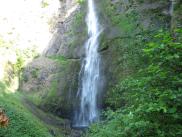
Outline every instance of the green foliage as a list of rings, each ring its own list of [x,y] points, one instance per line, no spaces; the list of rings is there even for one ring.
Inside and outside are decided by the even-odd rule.
[[[70,61],[63,56],[50,56],[49,58],[56,61],[61,65],[67,65],[69,62]]]
[[[14,73],[17,74],[19,74],[22,70],[23,69],[25,60],[21,57],[18,57],[15,65],[13,65],[14,69]]]
[[[37,54],[35,46],[31,47],[32,48],[23,49],[23,50],[13,46],[14,45],[12,41],[8,41],[2,40],[4,39],[0,37],[0,56],[4,57],[4,56],[6,57],[3,63],[5,63],[6,64],[4,69],[5,71],[6,77],[5,75],[4,80],[7,83],[11,84],[11,81],[16,77],[18,77],[20,82],[21,76],[22,70],[23,72],[24,67],[27,63],[30,60],[38,56],[38,52]],[[9,55],[13,54],[12,55],[12,56]],[[11,72],[11,76],[10,74]]]
[[[77,27],[80,27],[80,25],[84,23],[84,19],[85,19],[85,13],[80,11],[75,16],[73,20],[74,20],[74,24],[73,25],[75,26],[72,28],[77,29]],[[75,28],[76,27],[76,28]],[[76,30],[75,31],[76,31]]]
[[[28,80],[24,77],[23,76],[22,74],[23,70],[27,63],[27,61],[37,57],[38,55],[36,51],[35,47],[31,47],[33,48],[28,48],[24,50],[18,50],[17,48],[16,52],[14,49],[11,49],[12,51],[16,53],[16,63],[14,64],[12,64],[14,76],[16,76],[19,78],[19,82],[20,84],[21,80],[26,80],[24,81]],[[32,77],[37,78],[38,74],[38,70],[34,70],[32,73]]]
[[[71,40],[70,38],[70,41],[68,45],[69,45],[71,50],[78,46],[83,45],[84,42],[86,38],[87,34],[87,32],[85,20],[86,12],[87,14],[85,0],[79,0],[81,5],[80,6],[80,10],[77,10],[75,16],[74,16],[72,21],[71,30],[68,32],[67,33],[68,36],[72,38]],[[74,52],[73,50],[72,52]]]
[[[46,0],[42,0],[41,3],[41,7],[44,8],[48,7],[49,5],[48,1]]]
[[[113,87],[113,83],[118,82],[118,79],[125,78],[129,75],[136,73],[141,66],[145,66],[144,60],[146,59],[142,57],[142,50],[140,50],[144,47],[144,43],[150,39],[151,35],[151,33],[146,31],[143,31],[141,22],[140,24],[139,21],[139,15],[130,7],[133,5],[126,5],[131,3],[130,2],[118,1],[114,1],[107,0],[103,1],[99,1],[99,9],[97,10],[101,10],[100,14],[103,14],[103,23],[102,20],[102,15],[100,19],[101,19],[102,24],[108,24],[109,24],[109,28],[105,30],[104,34],[101,37],[101,44],[100,49],[106,49],[108,54],[104,60],[107,60],[109,69],[107,70],[111,70],[111,74],[108,74],[112,76],[113,76],[113,80],[109,81],[110,86],[108,87]],[[106,28],[107,28],[108,25],[106,25]]]
[[[55,97],[58,95],[56,95],[58,88],[58,82],[57,81],[53,81],[51,84],[50,90],[48,92],[47,97],[43,100],[46,104],[46,102],[50,102],[50,103],[54,104],[56,100],[55,101]]]
[[[21,96],[19,94],[15,93],[7,92],[7,87],[2,83],[0,83],[0,108],[3,108],[5,111],[10,120],[9,123],[8,127],[4,128],[1,128],[0,126],[0,136],[3,137],[51,137],[51,136],[47,128],[35,117],[23,106],[21,101],[20,100]]]
[[[33,78],[38,78],[39,73],[39,69],[37,68],[33,70],[32,70],[31,74]]]
[[[181,112],[182,104],[182,41],[182,29],[178,29],[172,34],[168,32],[164,31],[160,31],[147,46],[143,49],[143,56],[149,60],[149,65],[145,68],[141,69],[135,76],[129,77],[122,81],[109,93],[109,97],[108,102],[114,111],[110,110],[106,112],[106,120],[102,123],[93,125],[86,136],[95,137],[111,137],[109,136],[118,137],[175,137],[182,136],[182,110]]]
[[[133,35],[133,31],[134,33],[138,27],[138,19],[137,21],[138,16],[131,7],[133,5],[128,5],[129,3],[121,1],[117,1],[117,4],[113,4],[113,2],[109,0],[104,0],[106,1],[101,2],[100,8],[101,7],[104,13],[107,17],[109,20],[111,25],[118,28],[120,32],[121,32],[125,33],[125,37],[127,35]],[[121,11],[119,10],[122,9]],[[124,11],[126,12],[121,12]]]
[[[12,41],[6,42],[8,41],[4,41],[0,36],[0,48],[8,48],[12,47],[13,43]]]
[[[24,96],[25,96],[32,102],[38,106],[42,104],[47,105],[48,103],[48,106],[54,106],[56,105],[57,107],[56,101],[57,103],[58,99],[61,99],[57,96],[58,90],[58,83],[56,80],[52,81],[49,89],[45,92],[46,91],[42,92],[40,88],[38,92],[36,91],[32,91],[32,93],[28,94],[24,94]]]
[[[82,4],[86,1],[84,0],[75,0],[78,2],[76,3]]]

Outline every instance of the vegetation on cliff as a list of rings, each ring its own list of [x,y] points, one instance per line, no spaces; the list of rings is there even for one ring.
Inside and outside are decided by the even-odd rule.
[[[174,23],[169,20],[174,18],[171,12],[172,17],[171,17],[166,14],[162,14],[163,7],[159,8],[161,3],[164,5],[171,4],[163,1],[158,1],[154,5],[152,1],[133,1],[134,3],[119,1],[114,2],[106,1],[105,3],[100,4],[101,9],[106,17],[109,21],[110,26],[117,27],[119,35],[112,33],[111,38],[107,37],[103,39],[102,46],[107,49],[103,55],[106,59],[110,61],[108,67],[114,77],[110,77],[109,84],[110,85],[106,95],[104,107],[106,108],[102,115],[102,121],[97,124],[93,124],[85,136],[94,137],[108,137],[112,136],[117,137],[124,137],[128,136],[135,137],[171,137],[182,136],[181,118],[182,114],[181,108],[182,102],[181,68],[182,54],[181,55],[182,47],[182,41],[181,43],[182,36],[181,21],[178,21],[177,26],[175,23],[177,29],[174,31]],[[175,14],[179,10],[180,4],[173,8]],[[108,58],[105,54],[109,51],[113,59]],[[153,18],[152,22],[149,18]],[[170,30],[171,26],[173,26],[172,30]],[[174,16],[179,16],[179,14]]]
[[[148,43],[143,50],[143,56],[148,59],[148,64],[146,68],[141,69],[135,74],[119,82],[119,84],[115,87],[109,93],[108,103],[110,104],[110,109],[103,114],[107,118],[100,123],[93,125],[90,129],[88,136],[95,137],[105,137],[110,136],[119,137],[124,137],[128,136],[135,137],[176,137],[182,135],[182,124],[181,126],[182,118],[181,120],[182,113],[181,109],[182,105],[182,69],[181,71],[182,65],[181,63],[182,59],[182,42],[181,44],[182,36],[182,29],[179,29],[174,32],[170,33],[171,32],[161,31],[154,36],[153,40]]]

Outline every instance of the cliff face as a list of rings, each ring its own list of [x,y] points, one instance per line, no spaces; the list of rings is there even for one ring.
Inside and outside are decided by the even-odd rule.
[[[50,41],[48,49],[45,52],[45,56],[53,56],[57,55],[60,56],[64,56],[65,58],[74,59],[79,59],[81,56],[83,52],[83,47],[82,45],[86,38],[86,29],[85,22],[83,17],[86,11],[85,11],[84,7],[82,7],[75,1],[77,0],[64,0],[66,1],[61,1],[61,3],[62,7],[61,7],[59,16],[58,21],[56,26],[56,30],[54,31],[54,35],[51,41]],[[84,35],[85,33],[85,37]]]
[[[72,113],[72,109],[75,102],[75,98],[77,89],[78,79],[78,74],[80,67],[80,57],[82,56],[83,50],[82,46],[87,36],[83,34],[86,29],[84,21],[84,14],[82,14],[86,12],[81,13],[81,10],[84,11],[84,8],[79,5],[75,0],[64,0],[60,2],[61,8],[60,8],[58,20],[53,33],[54,33],[48,47],[42,56],[32,61],[32,63],[28,64],[23,74],[21,90],[27,93],[27,94],[31,100],[44,110],[55,113],[60,116],[70,118]]]
[[[139,69],[147,64],[147,60],[141,56],[142,49],[145,45],[143,44],[152,39],[152,34],[162,28],[167,29],[174,28],[181,25],[181,1],[179,0],[174,3],[169,1],[159,0],[158,1],[152,0],[95,0],[97,5],[97,10],[104,29],[100,39],[100,46],[99,51],[102,58],[101,70],[105,77],[103,80],[105,85],[104,94],[102,94],[105,98],[103,102],[105,107],[107,104],[107,97],[109,94],[109,90],[120,80],[134,74]],[[47,50],[43,56],[34,60],[25,70],[22,83],[22,90],[26,92],[30,99],[43,109],[54,113],[62,117],[71,118],[74,106],[77,104],[76,95],[78,84],[78,76],[80,68],[80,60],[84,55],[84,50],[83,46],[87,36],[87,30],[84,19],[86,14],[86,3],[82,3],[81,5],[77,4],[76,0],[65,0],[61,2],[60,15],[54,35]]]
[[[118,81],[123,79],[136,73],[139,69],[143,67],[147,64],[147,60],[142,56],[142,50],[147,42],[152,39],[152,34],[162,29],[169,29],[171,25],[171,21],[170,8],[171,2],[162,0],[156,1],[149,0],[145,1],[133,0],[130,1],[126,0],[118,0],[112,1],[108,0],[106,1],[98,1],[98,8],[105,30],[101,38],[100,52],[102,56],[103,62],[104,74],[106,78],[106,92],[105,97],[104,106],[107,106],[107,98],[109,95],[110,88],[114,87]]]

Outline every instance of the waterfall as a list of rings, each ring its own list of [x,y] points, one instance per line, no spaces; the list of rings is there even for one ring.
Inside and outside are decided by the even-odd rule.
[[[171,17],[171,22],[170,24],[171,26],[170,25],[171,29],[172,31],[174,27],[174,7],[176,3],[176,0],[170,0],[170,4],[169,13]]]
[[[171,17],[172,18],[174,10],[174,6],[175,0],[170,0],[170,6],[169,13]]]
[[[94,0],[88,0],[88,11],[86,19],[86,21],[88,29],[88,39],[85,45],[85,57],[82,62],[82,65],[80,73],[80,85],[78,91],[78,95],[80,99],[80,105],[78,110],[76,111],[74,119],[74,126],[77,127],[85,127],[89,126],[89,124],[98,120],[99,118],[99,112],[97,102],[97,96],[99,91],[100,73],[100,56],[98,52],[99,41],[98,40],[101,30],[95,10]]]

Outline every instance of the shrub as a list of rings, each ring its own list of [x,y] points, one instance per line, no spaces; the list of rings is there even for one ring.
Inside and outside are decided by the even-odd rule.
[[[182,37],[182,29],[178,29],[173,33],[162,31],[155,35],[153,41],[148,43],[143,52],[143,56],[149,59],[150,63],[147,67],[140,70],[135,76],[127,78],[123,80],[114,88],[110,94],[109,102],[114,109],[114,111],[110,110],[106,112],[106,120],[102,123],[93,125],[86,136],[97,137],[107,137],[111,136],[116,137],[127,137],[125,136],[134,137],[175,137],[182,136],[182,110],[179,108],[182,108],[182,45],[181,41]]]

